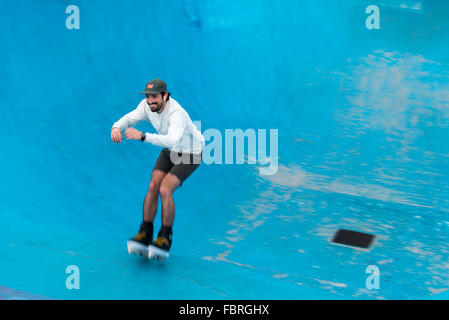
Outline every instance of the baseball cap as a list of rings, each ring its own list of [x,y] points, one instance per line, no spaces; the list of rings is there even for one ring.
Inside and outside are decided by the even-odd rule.
[[[153,79],[147,83],[143,92],[140,93],[145,94],[157,94],[161,92],[167,92],[167,86],[165,81],[158,79]]]

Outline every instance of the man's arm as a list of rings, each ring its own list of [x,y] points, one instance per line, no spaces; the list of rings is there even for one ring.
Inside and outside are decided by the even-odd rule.
[[[113,124],[112,128],[118,128],[122,131],[126,130],[127,128],[135,126],[146,118],[145,115],[143,108],[143,103],[146,101],[142,101],[135,110],[132,111],[123,116],[122,118]]]
[[[146,133],[146,137],[144,141],[145,142],[155,145],[167,148],[171,148],[175,146],[181,139],[186,125],[186,120],[184,115],[180,112],[176,112],[176,113],[172,115],[168,129],[168,133],[165,135]]]

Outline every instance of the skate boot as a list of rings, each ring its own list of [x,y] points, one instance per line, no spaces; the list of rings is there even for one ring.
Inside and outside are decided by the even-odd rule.
[[[151,244],[153,239],[153,225],[152,223],[142,222],[138,234],[134,236],[131,240],[147,246]]]
[[[152,246],[157,248],[168,255],[168,253],[171,247],[172,241],[172,228],[170,227],[161,227],[160,231],[159,231],[157,239],[151,243]]]

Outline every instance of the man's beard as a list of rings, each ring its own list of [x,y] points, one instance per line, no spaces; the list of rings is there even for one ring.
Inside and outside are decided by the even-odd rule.
[[[162,102],[159,104],[156,103],[148,105],[150,106],[150,109],[153,112],[158,113],[161,109],[163,105],[163,102]],[[157,105],[157,108],[153,110],[151,107],[152,106],[154,105]]]

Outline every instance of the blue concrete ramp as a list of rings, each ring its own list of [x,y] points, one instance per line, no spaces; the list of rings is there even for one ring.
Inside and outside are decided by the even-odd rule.
[[[41,1],[0,1],[2,39],[0,54],[0,133],[2,138],[0,164],[0,287],[0,297],[10,297],[2,292],[13,290],[55,299],[418,299],[432,297],[449,289],[449,184],[449,36],[448,3],[428,0],[378,1],[380,29],[367,29],[372,1],[281,1],[252,0],[114,1],[109,0]],[[109,137],[112,124],[139,104],[144,84],[155,77],[167,81],[170,93],[188,112],[204,134],[214,132],[223,135],[217,140],[227,153],[235,147],[226,146],[225,130],[277,130],[278,170],[272,175],[259,174],[264,162],[247,156],[243,164],[203,164],[175,194],[176,211],[171,258],[162,264],[127,255],[126,240],[136,233],[142,218],[143,201],[160,148],[132,140],[114,144]],[[337,229],[347,229],[376,235],[376,244],[369,251],[331,244],[330,240]],[[374,265],[379,268],[380,288],[370,288],[367,268]],[[69,5],[79,8],[79,28],[67,29],[75,24]],[[140,123],[136,129],[155,132],[150,123]],[[160,209],[154,225],[160,227]]]

